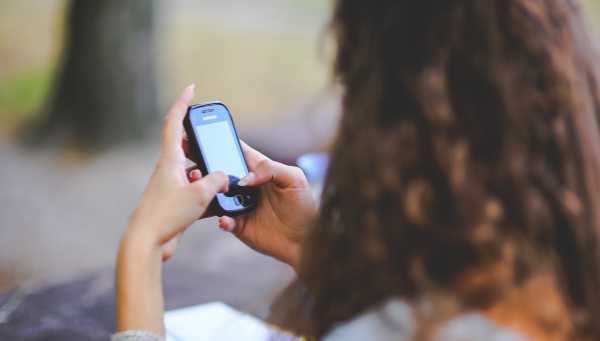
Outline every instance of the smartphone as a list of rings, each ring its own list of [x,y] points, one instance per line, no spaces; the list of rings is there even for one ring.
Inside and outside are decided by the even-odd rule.
[[[257,206],[259,192],[255,188],[235,186],[237,181],[248,174],[248,168],[231,114],[227,107],[221,101],[189,106],[184,122],[184,127],[190,143],[191,150],[199,161],[198,165],[203,175],[220,170],[230,177],[230,192],[217,194],[209,208],[209,213],[219,216],[233,216],[248,212]]]

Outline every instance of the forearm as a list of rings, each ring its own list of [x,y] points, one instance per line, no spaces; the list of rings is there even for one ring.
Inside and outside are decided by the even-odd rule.
[[[116,284],[117,331],[132,330],[144,330],[164,336],[164,326],[163,322],[164,302],[162,290],[162,259],[160,246],[152,240],[145,239],[143,234],[126,233],[121,242],[117,259]]]

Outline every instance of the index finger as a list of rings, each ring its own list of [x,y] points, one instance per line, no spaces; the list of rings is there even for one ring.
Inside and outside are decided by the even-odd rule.
[[[183,120],[187,112],[187,110],[194,96],[195,89],[195,85],[193,84],[186,87],[179,99],[175,102],[169,111],[163,129],[163,138],[161,148],[161,158],[164,158],[172,160],[182,155],[181,143],[183,136]]]

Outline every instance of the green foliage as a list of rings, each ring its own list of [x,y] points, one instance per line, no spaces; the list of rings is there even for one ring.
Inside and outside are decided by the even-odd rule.
[[[51,72],[48,67],[47,69],[30,70],[10,75],[0,80],[0,121],[7,126],[13,126],[18,124],[35,116],[39,112],[39,107],[43,102],[49,90],[51,76]]]
[[[583,3],[583,8],[591,23],[593,28],[597,29],[600,25],[599,21],[600,19],[600,1],[596,0],[585,0],[581,3]]]

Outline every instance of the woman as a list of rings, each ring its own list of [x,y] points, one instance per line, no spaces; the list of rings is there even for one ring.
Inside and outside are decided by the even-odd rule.
[[[600,144],[597,119],[600,109],[597,75],[576,0],[467,0],[379,1],[337,0],[333,22],[338,47],[335,72],[343,87],[343,115],[331,156],[331,164],[318,213],[305,180],[299,170],[271,161],[249,147],[244,147],[252,171],[244,185],[260,187],[264,194],[256,212],[237,219],[222,217],[218,223],[258,251],[292,265],[298,273],[298,282],[275,303],[273,321],[301,335],[332,340],[386,339],[417,340],[600,340],[600,278],[596,229],[600,224],[600,182]],[[181,121],[193,93],[189,87],[168,115],[160,161],[122,241],[118,264],[118,330],[140,330],[162,334],[161,260],[171,256],[179,234],[201,215],[214,194],[228,187],[224,174],[211,174],[202,179],[196,171],[185,177]]]

